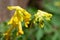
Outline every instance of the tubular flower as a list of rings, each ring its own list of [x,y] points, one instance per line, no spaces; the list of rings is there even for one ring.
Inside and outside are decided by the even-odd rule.
[[[24,34],[24,31],[23,33],[21,22],[25,21],[25,25],[27,28],[30,20],[31,14],[30,14],[25,10],[22,8],[18,6],[8,6],[8,9],[11,10],[16,10],[10,21],[8,22],[8,26],[10,24],[14,26],[14,27],[18,26],[18,33],[20,34]]]
[[[30,20],[31,15],[25,10],[23,10],[23,15],[25,16],[23,16],[25,24],[25,27],[28,27],[29,22],[31,19]]]
[[[33,15],[35,16],[34,24],[36,21],[39,21],[40,27],[43,28],[44,24],[44,19],[48,21],[50,21],[50,20],[52,16],[53,15],[46,12],[39,10],[38,10],[37,14]]]

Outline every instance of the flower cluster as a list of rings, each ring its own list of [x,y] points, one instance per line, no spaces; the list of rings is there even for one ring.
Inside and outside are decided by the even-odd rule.
[[[24,9],[18,6],[8,6],[8,9],[11,10],[15,10],[15,13],[14,14],[8,23],[9,26],[11,24],[13,27],[10,29],[9,30],[7,33],[9,32],[13,29],[17,27],[18,29],[17,35],[18,34],[24,34],[22,27],[22,22],[26,23],[25,24],[25,27],[28,27],[29,24],[32,19],[31,18],[31,14],[29,13]],[[44,21],[43,23],[44,19],[46,19],[44,20],[50,21],[50,19],[52,16],[53,15],[46,12],[39,10],[38,11],[34,16],[34,20],[33,18],[34,21],[32,22],[36,23],[38,21],[41,28],[43,28],[44,25]]]
[[[39,10],[38,10],[37,14],[34,15],[35,17],[34,23],[36,23],[36,21],[38,21],[41,28],[43,28],[44,24],[43,20],[44,22],[44,19],[48,21],[50,21],[50,20],[52,16],[52,14]]]
[[[8,6],[8,9],[11,10],[15,10],[15,13],[14,14],[8,23],[9,26],[10,24],[14,27],[11,29],[18,27],[18,33],[16,34],[24,34],[24,32],[23,32],[21,23],[24,21],[25,23],[25,27],[29,27],[28,26],[30,20],[31,14],[30,14],[24,9],[18,6]],[[9,32],[8,30],[7,34]]]

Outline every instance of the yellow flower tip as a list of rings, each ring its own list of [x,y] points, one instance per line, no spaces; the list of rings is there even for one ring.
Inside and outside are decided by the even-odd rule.
[[[44,23],[43,20],[40,20],[39,24],[40,28],[43,28],[44,27]]]
[[[22,9],[20,6],[8,6],[7,8],[10,10],[17,9],[15,10]]]
[[[44,26],[44,24],[40,24],[40,28],[43,28]]]
[[[18,31],[16,35],[18,36],[24,34],[24,32],[22,31]]]
[[[24,34],[24,32],[22,31],[17,32],[20,34]]]
[[[25,27],[28,28],[29,22],[25,22]]]
[[[25,24],[25,27],[28,28],[28,26],[29,25]]]
[[[52,14],[46,14],[45,17],[46,15],[46,20],[49,20],[49,22],[52,17]]]
[[[13,7],[11,6],[6,7],[10,10],[13,10]]]

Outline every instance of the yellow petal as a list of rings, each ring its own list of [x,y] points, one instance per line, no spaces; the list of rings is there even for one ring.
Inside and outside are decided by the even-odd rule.
[[[19,22],[18,30],[19,34],[24,34],[22,27],[21,22]]]
[[[28,27],[29,22],[25,22],[25,27],[29,28]]]
[[[42,28],[44,27],[44,23],[42,19],[39,24],[41,29]]]
[[[14,10],[14,9],[18,10],[22,10],[23,9],[19,6],[8,6],[7,8],[10,10]]]

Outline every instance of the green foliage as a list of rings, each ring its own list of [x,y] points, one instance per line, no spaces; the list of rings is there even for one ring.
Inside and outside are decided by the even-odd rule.
[[[59,14],[60,16],[60,4],[59,6],[60,2],[60,0],[44,0],[42,3],[42,4],[44,8],[44,10],[45,10],[54,14]],[[57,3],[56,4],[56,2],[57,2]],[[58,3],[58,2],[59,2],[59,3]]]

